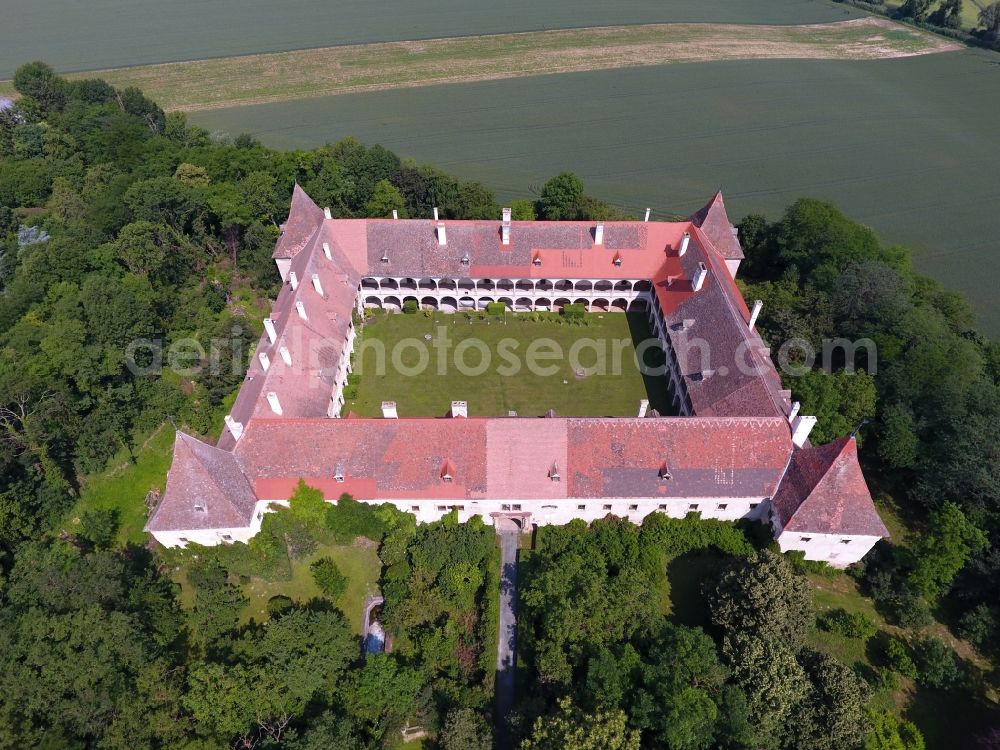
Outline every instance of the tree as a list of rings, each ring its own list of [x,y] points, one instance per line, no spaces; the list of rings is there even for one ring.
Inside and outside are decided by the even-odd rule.
[[[44,109],[55,108],[61,108],[64,101],[64,81],[56,76],[52,68],[43,62],[36,61],[22,65],[15,71],[13,82],[15,89],[25,97],[30,97],[41,105]]]
[[[831,656],[809,649],[804,649],[799,658],[805,669],[810,685],[808,693],[796,712],[797,716],[791,727],[793,738],[790,744],[798,750],[841,750],[845,748],[860,748],[867,733],[865,709],[870,697],[867,685],[852,669],[840,663]]]
[[[521,743],[520,750],[595,750],[640,750],[640,733],[627,727],[627,715],[618,709],[585,713],[574,706],[570,697],[559,700],[557,714],[537,718],[529,737]]]
[[[993,38],[1000,37],[1000,2],[994,2],[981,8],[979,15],[979,22]]]
[[[365,206],[364,211],[367,216],[378,218],[389,218],[395,209],[400,218],[407,218],[406,203],[404,197],[388,179],[384,179],[375,184],[371,197]]]
[[[512,220],[517,221],[533,221],[537,218],[535,209],[535,205],[532,201],[524,199],[518,199],[510,202],[509,207],[511,208]]]
[[[455,203],[456,218],[463,219],[498,219],[500,214],[500,207],[492,190],[478,182],[462,182],[459,187]]]
[[[458,708],[450,711],[438,739],[442,750],[491,750],[493,745],[490,727],[480,714],[469,708]]]
[[[915,659],[917,670],[917,681],[921,684],[937,689],[946,689],[952,686],[959,678],[960,674],[953,650],[946,644],[938,638],[929,636],[918,641],[915,650]]]
[[[776,640],[795,651],[804,641],[806,633],[813,621],[812,600],[807,579],[795,574],[788,562],[778,554],[763,549],[755,557],[735,563],[707,588],[706,595],[712,624],[723,634],[731,636],[741,633],[768,634],[768,638]]]
[[[332,598],[336,599],[346,590],[348,581],[333,559],[329,557],[323,557],[311,563],[310,568],[313,579],[322,592]]]
[[[871,709],[867,711],[870,730],[865,739],[864,750],[925,750],[925,743],[919,730],[912,722],[899,720],[889,711]]]
[[[963,0],[942,0],[941,5],[929,16],[928,21],[932,24],[943,27],[956,29],[961,27],[961,22],[962,6]]]
[[[906,0],[900,8],[899,15],[905,18],[911,18],[915,20],[923,20],[932,5],[933,0]]]
[[[964,566],[973,552],[986,547],[989,543],[985,534],[970,521],[956,504],[948,502],[939,510],[931,514],[928,533],[919,537],[912,545],[913,567],[907,580],[928,599],[935,599],[948,589],[955,577]]]
[[[180,163],[174,173],[174,179],[186,185],[193,187],[205,187],[209,185],[211,181],[207,170],[203,167],[188,163]]]
[[[539,201],[539,213],[545,220],[573,220],[579,218],[581,201],[584,195],[584,185],[578,176],[570,172],[564,172],[547,181],[540,192]]]
[[[818,421],[810,436],[814,444],[824,444],[856,430],[862,421],[874,418],[876,411],[876,385],[873,377],[863,370],[852,372],[843,370],[833,374],[821,369],[814,369],[791,382],[794,397],[802,403],[803,412],[816,416]]]

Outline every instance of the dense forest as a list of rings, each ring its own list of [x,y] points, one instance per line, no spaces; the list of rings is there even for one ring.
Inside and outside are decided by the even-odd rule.
[[[274,152],[247,136],[220,138],[163,111],[139,91],[92,80],[66,82],[40,62],[17,70],[17,105],[0,111],[0,748],[376,748],[401,746],[404,727],[425,731],[425,748],[486,750],[491,747],[498,555],[491,527],[452,519],[419,527],[409,515],[344,499],[333,507],[302,485],[288,509],[270,515],[251,544],[179,551],[122,544],[115,512],[94,509],[66,524],[86,482],[117,455],[138,453],[143,437],[168,420],[196,434],[214,435],[242,377],[241,368],[147,375],[127,367],[128,343],[142,338],[168,345],[182,337],[230,342],[221,357],[247,356],[278,284],[270,254],[296,181],[337,216],[386,216],[394,209],[410,217],[497,218],[500,206],[490,189],[349,139],[312,151]],[[789,356],[802,372],[785,383],[820,421],[814,439],[823,442],[861,427],[862,457],[876,496],[899,512],[907,532],[850,572],[892,632],[882,632],[869,616],[836,608],[817,617],[809,581],[841,575],[776,553],[757,528],[653,516],[641,528],[615,519],[540,530],[522,562],[518,699],[510,729],[522,750],[609,748],[921,748],[921,734],[888,698],[902,684],[979,700],[994,687],[1000,614],[994,581],[1000,566],[1000,346],[977,335],[964,300],[911,270],[906,249],[889,247],[828,204],[803,198],[775,222],[749,215],[738,227],[748,257],[741,272],[746,296],[766,301],[759,328],[775,350],[795,338]],[[362,661],[352,613],[340,610],[346,575],[322,549],[367,544],[377,549],[383,621],[393,650]],[[513,205],[515,219],[615,218],[617,212],[588,194],[576,176],[563,173]],[[246,582],[288,580],[304,560],[320,595],[299,599],[273,595],[262,616],[246,616]],[[817,631],[869,644],[871,666],[844,662],[817,648]],[[805,357],[835,338],[872,340],[854,356]],[[978,667],[926,629],[934,623],[975,646]]]

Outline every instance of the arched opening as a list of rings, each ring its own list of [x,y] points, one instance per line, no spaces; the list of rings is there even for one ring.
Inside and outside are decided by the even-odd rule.
[[[400,290],[417,290],[417,283],[415,279],[411,278],[405,278],[400,281]]]
[[[365,308],[375,308],[382,309],[382,301],[378,297],[374,296],[369,296],[365,298],[364,305]]]
[[[455,280],[448,278],[444,278],[438,281],[438,288],[441,290],[456,290],[456,284]]]
[[[566,305],[570,304],[570,300],[566,298],[556,298],[554,302],[554,307],[560,311]]]
[[[447,312],[455,312],[458,308],[458,302],[456,298],[452,296],[444,296],[440,301],[440,310]]]
[[[464,278],[457,281],[457,288],[462,291],[470,292],[475,290],[475,283],[470,279]]]
[[[400,299],[396,296],[391,296],[391,295],[384,298],[383,303],[383,307],[388,310],[399,311],[401,308],[401,304]]]
[[[383,290],[398,290],[399,286],[397,280],[390,278],[385,278],[380,281],[380,288]]]
[[[471,310],[475,309],[476,305],[475,301],[472,297],[468,296],[464,296],[459,299],[458,305],[459,309],[466,310]]]
[[[607,280],[602,280],[595,283],[594,288],[595,292],[602,293],[607,293],[611,292],[612,288],[612,283]]]
[[[536,309],[541,310],[548,310],[551,306],[551,302],[548,298],[542,297],[535,301]]]
[[[514,304],[512,299],[507,297],[502,297],[497,300],[504,304],[507,309],[514,309]]]
[[[411,300],[419,305],[419,300],[414,296],[410,295],[403,297],[403,302],[404,306],[408,301],[412,301]]]
[[[520,280],[516,282],[515,287],[518,291],[531,292],[535,291],[535,286],[533,281],[529,280]]]
[[[633,287],[634,291],[639,292],[649,292],[651,289],[651,284],[649,280],[639,280]]]
[[[628,292],[632,291],[632,285],[631,281],[625,280],[621,280],[616,283],[614,287],[616,292]]]
[[[482,279],[477,282],[477,289],[485,291],[492,291],[495,289],[495,285],[493,281],[489,279]]]
[[[612,301],[611,307],[611,311],[618,311],[623,312],[627,311],[628,303],[626,299],[619,298]]]
[[[501,291],[511,292],[514,288],[514,284],[512,280],[508,279],[500,279],[497,283],[497,289]]]
[[[532,303],[531,299],[525,297],[521,297],[516,300],[513,308],[517,311],[530,311],[532,308]]]
[[[426,278],[420,280],[418,285],[421,290],[437,291],[437,285],[434,279]]]
[[[642,299],[635,299],[630,302],[627,308],[628,312],[645,312],[648,307],[646,300]]]
[[[368,277],[362,279],[361,286],[362,290],[369,291],[378,291],[380,287],[377,279]]]
[[[583,305],[589,312],[589,300],[582,298],[574,300],[574,304]]]
[[[421,299],[421,306],[426,309],[438,309],[438,304],[437,299],[433,297],[428,296]]]
[[[536,282],[536,291],[543,292],[547,292],[553,288],[552,282],[547,279],[541,279]]]
[[[592,282],[588,280],[582,280],[575,283],[575,289],[579,292],[588,292],[592,290],[593,286]]]
[[[493,298],[488,296],[484,296],[479,299],[478,309],[485,310],[487,305],[495,301]]]
[[[561,292],[571,291],[573,288],[573,283],[568,280],[558,280],[554,285],[555,290]]]
[[[607,311],[609,307],[609,300],[604,298],[597,298],[592,301],[592,310],[599,311]]]

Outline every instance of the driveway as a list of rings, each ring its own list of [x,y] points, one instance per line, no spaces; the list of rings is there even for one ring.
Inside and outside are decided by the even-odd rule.
[[[513,706],[516,650],[517,563],[519,530],[515,529],[500,531],[501,555],[499,626],[496,681],[496,701],[495,732],[498,750],[509,750],[510,740],[507,730],[506,718]]]

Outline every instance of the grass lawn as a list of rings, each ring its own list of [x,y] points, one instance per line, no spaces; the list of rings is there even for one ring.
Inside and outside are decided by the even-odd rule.
[[[243,625],[251,620],[262,621],[268,618],[266,607],[268,601],[272,596],[283,595],[302,603],[314,598],[324,596],[313,580],[309,567],[312,562],[321,557],[332,557],[348,580],[347,590],[334,603],[345,613],[355,633],[360,633],[365,598],[378,592],[378,582],[381,571],[381,564],[374,543],[359,537],[352,545],[320,544],[313,554],[292,563],[292,575],[290,580],[272,582],[254,578],[241,588],[250,601],[241,615],[240,621]]]
[[[541,415],[552,408],[561,416],[636,416],[640,399],[649,398],[651,407],[670,415],[666,380],[642,376],[635,364],[635,342],[650,336],[643,314],[595,313],[585,316],[586,325],[566,325],[557,313],[539,314],[531,321],[529,313],[507,313],[506,323],[495,318],[468,318],[464,313],[374,315],[364,326],[354,365],[359,378],[358,398],[348,401],[344,412],[353,411],[363,417],[381,417],[381,401],[396,400],[401,417],[429,417],[447,414],[452,400],[467,400],[470,416],[506,416],[510,409],[522,416]],[[562,352],[562,358],[538,359],[532,372],[526,354],[531,344],[540,348],[542,339]],[[510,375],[504,347],[520,361],[519,372]],[[424,357],[428,366],[419,374],[406,374],[416,369]],[[581,376],[576,368],[599,371]],[[450,348],[434,345],[446,339],[450,341]],[[485,351],[489,352],[489,364],[484,371]],[[467,364],[460,373],[457,360]],[[585,339],[596,343],[584,347]],[[498,350],[501,340],[510,340]],[[597,352],[603,352],[603,365]]]
[[[134,449],[135,463],[124,449],[109,462],[109,467],[102,473],[85,478],[80,496],[68,516],[66,525],[75,526],[84,512],[95,509],[108,510],[117,510],[119,514],[119,540],[122,544],[131,543],[140,545],[145,543],[146,537],[143,531],[147,516],[145,497],[151,488],[156,487],[162,492],[171,460],[174,441],[174,430],[170,424],[164,423]]]

